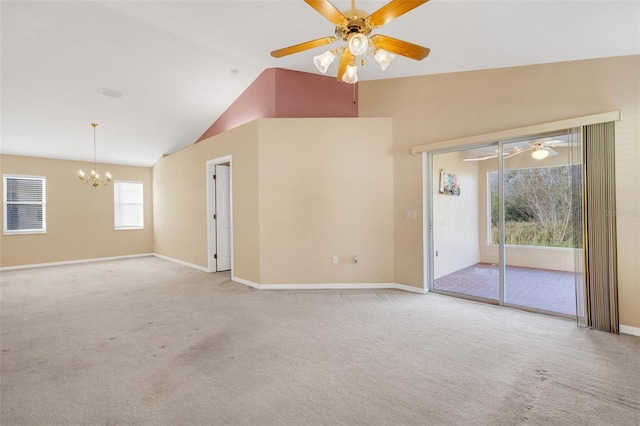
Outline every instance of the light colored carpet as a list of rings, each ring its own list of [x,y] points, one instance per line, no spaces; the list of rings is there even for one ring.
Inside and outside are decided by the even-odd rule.
[[[208,274],[152,257],[96,263],[2,272],[1,277],[0,421],[2,425],[117,424],[243,424],[251,425],[368,424],[375,425],[434,424],[512,425],[516,424],[603,425],[640,425],[640,339],[577,328],[571,321],[435,295],[419,295],[398,291],[257,291],[229,281],[229,274]]]

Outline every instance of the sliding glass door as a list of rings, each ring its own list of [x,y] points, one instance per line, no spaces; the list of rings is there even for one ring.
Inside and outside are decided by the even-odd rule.
[[[576,316],[576,276],[582,245],[580,173],[579,152],[580,138],[568,131],[561,133],[506,140],[462,150],[432,153],[427,156],[431,178],[428,222],[430,226],[429,265],[431,290],[484,300],[494,303],[569,316]]]
[[[486,238],[486,230],[483,225],[487,218],[488,202],[485,196],[485,171],[496,169],[498,162],[498,144],[494,143],[472,149],[434,154],[432,158],[432,216],[433,244],[432,248],[433,290],[493,301],[499,301],[500,284],[499,277],[499,265],[497,253],[487,253],[481,241]]]
[[[572,191],[572,180],[575,176],[574,170],[578,165],[573,166],[568,133],[549,137],[505,143],[502,149],[512,154],[504,156],[502,181],[504,205],[505,258],[504,303],[545,311],[574,316],[576,312],[575,293],[575,248],[582,235],[574,235],[574,213],[580,215],[581,198]]]

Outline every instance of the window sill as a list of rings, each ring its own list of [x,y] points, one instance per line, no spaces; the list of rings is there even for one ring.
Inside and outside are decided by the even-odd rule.
[[[505,244],[505,248],[511,248],[534,249],[538,250],[542,249],[547,250],[565,251],[581,249],[583,248],[565,247],[542,246],[522,245]],[[491,247],[499,248],[498,244],[490,243],[486,246]]]
[[[27,235],[42,234],[46,234],[46,230],[30,230],[28,231],[4,231],[3,234],[8,236],[11,235]]]

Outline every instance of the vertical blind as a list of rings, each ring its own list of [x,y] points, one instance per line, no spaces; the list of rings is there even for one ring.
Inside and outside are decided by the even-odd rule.
[[[4,188],[4,206],[5,210],[4,233],[36,232],[43,232],[46,230],[45,191],[45,179],[41,177],[11,176],[5,175],[3,180]]]
[[[114,181],[114,208],[115,230],[130,229],[142,229],[144,225],[143,220],[143,186],[142,182],[130,181]]]
[[[584,174],[584,191],[583,195],[585,228],[585,252],[586,294],[588,317],[588,327],[619,334],[618,299],[616,206],[615,189],[615,148],[614,121],[584,126],[583,130],[584,146],[583,156]]]

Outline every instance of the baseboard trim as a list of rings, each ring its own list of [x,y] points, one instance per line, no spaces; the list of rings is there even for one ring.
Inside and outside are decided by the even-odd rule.
[[[213,272],[208,269],[208,268],[198,265],[187,262],[167,256],[158,254],[156,253],[152,253],[151,255],[158,258],[176,263],[185,266],[200,270],[200,271],[207,272]]]
[[[330,290],[373,289],[396,289],[416,293],[425,294],[425,290],[415,287],[392,283],[321,283],[299,284],[259,284],[236,276],[232,276],[232,280],[237,282],[259,290],[322,290],[326,289]]]
[[[307,290],[330,289],[336,290],[357,289],[395,289],[420,294],[424,294],[428,292],[421,288],[394,283],[323,283],[301,284],[259,284],[236,276],[232,276],[232,280],[256,289],[263,290]],[[133,258],[153,256],[165,260],[208,273],[212,272],[208,268],[156,253],[144,253],[140,254],[95,258],[34,264],[0,267],[0,272],[4,271],[66,265]],[[621,331],[626,334],[640,335],[640,329],[621,325]],[[622,331],[624,327],[633,331]]]
[[[231,277],[232,281],[234,281],[247,286],[250,287],[257,289],[261,289],[259,284],[253,282],[233,275]]]
[[[640,337],[640,328],[620,324],[619,328],[620,333],[623,334],[631,335]]]
[[[404,291],[420,294],[424,294],[428,293],[428,289],[420,288],[396,283],[395,285],[394,283],[394,288],[399,290]]]
[[[33,264],[20,265],[14,266],[0,267],[0,272],[4,271],[37,268],[55,266],[60,266],[74,264],[97,262],[104,261],[126,259],[130,258],[145,257],[153,256],[153,253],[141,253],[143,254],[138,254],[117,256],[74,260]]]

